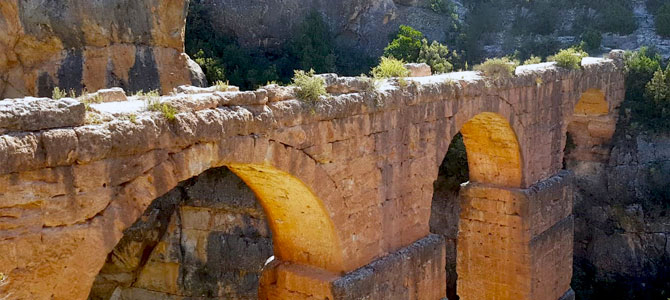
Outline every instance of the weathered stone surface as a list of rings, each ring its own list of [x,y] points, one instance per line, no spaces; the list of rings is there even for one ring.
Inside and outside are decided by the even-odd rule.
[[[570,281],[572,274],[573,221],[572,215],[572,175],[564,171],[553,177],[536,184],[527,189],[510,189],[481,184],[469,184],[461,189],[461,213],[459,225],[457,265],[458,279],[458,294],[461,299],[557,299],[570,289]]]
[[[108,87],[121,87],[130,92],[157,89],[165,93],[182,84],[205,84],[201,69],[183,53],[183,38],[188,2],[183,0],[165,2],[153,0],[139,1],[120,0],[99,2],[72,0],[49,3],[37,0],[33,1],[7,0],[0,5],[0,15],[4,24],[0,28],[0,71],[3,75],[0,85],[0,98],[31,96],[50,97],[54,86],[68,91],[72,89],[79,95],[83,90],[94,91]]]
[[[345,275],[333,282],[333,293],[334,299],[441,299],[445,297],[445,287],[446,281],[445,274],[441,267],[445,265],[444,239],[438,235],[431,235],[419,240],[409,246],[375,261],[364,267],[356,270]]]
[[[126,101],[127,97],[124,90],[117,87],[118,88],[103,89],[91,94],[87,94],[77,100],[84,101],[93,102],[95,103],[100,102],[104,103],[111,102],[117,102]]]
[[[291,99],[269,103],[271,92],[263,89],[250,92],[222,92],[162,97],[164,103],[183,101],[184,106],[170,121],[160,112],[136,111],[135,120],[125,117],[74,128],[57,128],[36,132],[20,132],[0,135],[0,246],[11,254],[0,257],[0,271],[10,277],[6,290],[29,299],[84,299],[105,259],[122,237],[123,230],[131,226],[154,200],[169,192],[183,181],[223,165],[232,169],[254,192],[263,206],[272,232],[275,257],[282,262],[319,270],[316,274],[344,274],[412,244],[428,235],[434,181],[452,137],[468,124],[479,124],[483,133],[466,135],[472,143],[470,169],[479,174],[473,184],[507,185],[506,189],[527,189],[561,171],[568,125],[580,96],[589,89],[601,89],[611,113],[615,113],[623,95],[623,73],[612,60],[599,59],[582,70],[540,69],[505,80],[494,81],[468,72],[413,78],[411,84],[404,88],[383,81],[378,90],[327,96],[313,104]],[[196,220],[211,220],[207,224],[226,231],[229,226],[209,208],[190,203],[180,210],[181,234],[193,247],[184,259],[191,262],[213,259],[205,254],[211,236],[203,233],[205,224]],[[179,266],[157,254],[140,282],[145,290],[165,286],[170,293],[181,288],[171,280]],[[520,193],[520,197],[532,198],[543,204],[536,214],[526,214],[521,224],[536,224],[540,234],[569,209],[544,198]],[[549,238],[550,243],[538,243],[537,252],[528,262],[552,263],[544,255],[545,245],[564,245],[565,231],[555,230],[560,239]],[[282,278],[303,278],[295,289],[315,278],[286,270]],[[113,191],[105,198],[81,198],[86,194],[100,191]],[[231,250],[240,250],[243,239],[229,238]],[[520,217],[499,218],[494,213],[482,214],[496,222]],[[553,291],[563,287],[562,268]],[[514,172],[496,172],[509,165]],[[550,247],[565,255],[568,249]],[[46,248],[44,240],[59,247]],[[516,159],[502,163],[500,157]],[[27,245],[32,251],[17,251]],[[443,273],[444,265],[433,265]],[[343,79],[354,83],[363,79]],[[595,130],[598,137],[605,131]]]
[[[0,132],[5,131],[34,131],[53,128],[79,126],[84,124],[85,112],[85,106],[81,103],[72,99],[67,99],[54,100],[43,98],[26,98],[22,99],[0,100]]]
[[[296,98],[295,97],[295,87],[290,87],[280,86],[275,84],[271,84],[264,87],[263,88],[268,91],[268,102],[277,102]]]
[[[213,93],[218,91],[219,92],[224,92],[229,91],[234,92],[239,91],[239,87],[233,86],[227,86],[227,90],[219,90],[218,86],[203,87],[188,85],[183,85],[175,88],[174,91],[176,93],[190,94]]]
[[[421,77],[428,76],[432,75],[431,67],[428,65],[424,63],[410,63],[404,65],[410,73],[409,77]]]

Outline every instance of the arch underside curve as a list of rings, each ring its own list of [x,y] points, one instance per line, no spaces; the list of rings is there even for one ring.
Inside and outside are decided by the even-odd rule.
[[[506,119],[501,115],[490,112],[483,112],[473,117],[462,126],[461,132],[467,153],[470,181],[508,187],[520,187],[522,183],[522,166],[520,149],[516,134]]]
[[[245,182],[256,195],[264,209],[273,235],[273,242],[275,246],[275,255],[279,260],[319,267],[327,270],[339,272],[342,266],[342,253],[334,226],[323,204],[306,185],[294,176],[267,165],[243,164],[228,164],[227,167]]]

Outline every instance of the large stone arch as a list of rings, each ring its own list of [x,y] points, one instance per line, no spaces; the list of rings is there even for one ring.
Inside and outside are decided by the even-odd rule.
[[[512,285],[505,291],[494,289],[509,283],[495,271],[486,272],[494,265],[508,274],[507,278],[516,278],[515,266],[523,264],[522,259],[515,255],[519,253],[516,238],[513,232],[521,227],[518,219],[510,215],[515,213],[506,208],[515,206],[515,198],[492,191],[499,188],[519,188],[522,184],[522,163],[521,152],[517,136],[508,119],[497,113],[491,112],[481,112],[466,120],[460,128],[467,155],[470,183],[461,190],[461,202],[457,243],[457,253],[456,272],[458,273],[457,292],[461,299],[483,299],[509,292],[514,289]]]
[[[575,104],[573,109],[567,117],[565,133],[566,140],[565,145],[567,159],[574,161],[581,161],[604,162],[609,155],[609,149],[608,144],[615,133],[618,112],[614,103],[610,103],[602,89],[596,88],[590,88],[583,92]]]
[[[268,207],[273,216],[301,217],[290,221],[298,228],[310,226],[320,230],[311,231],[311,235],[295,231],[283,232],[284,227],[275,226],[277,236],[282,236],[286,242],[279,242],[276,251],[286,263],[293,263],[339,275],[346,269],[342,260],[343,252],[337,227],[333,225],[332,216],[336,216],[332,209],[338,205],[334,185],[310,157],[301,151],[261,137],[239,136],[212,142],[199,143],[170,153],[155,150],[144,155],[108,159],[85,164],[13,175],[9,180],[20,177],[29,182],[53,182],[54,188],[44,189],[45,196],[53,191],[60,193],[61,187],[71,186],[82,192],[102,188],[114,190],[106,207],[90,218],[75,216],[66,218],[85,220],[73,226],[57,226],[42,229],[42,233],[21,236],[18,242],[32,244],[48,234],[50,244],[57,245],[48,249],[39,247],[31,259],[38,260],[49,252],[60,252],[57,262],[47,265],[27,261],[23,263],[28,270],[48,268],[40,273],[45,275],[37,281],[22,277],[19,273],[8,273],[12,278],[5,287],[14,291],[13,296],[27,298],[84,299],[88,294],[95,278],[109,253],[123,236],[123,231],[134,223],[154,200],[172,189],[181,182],[216,167],[231,166],[248,181],[250,186],[262,185],[270,181],[290,183],[282,196],[257,190],[259,197],[267,199],[267,203],[281,199],[299,199],[291,202],[291,207]],[[309,205],[313,218],[301,218],[302,214],[283,214]],[[46,295],[36,295],[33,291],[43,291]],[[23,288],[13,287],[19,283]],[[72,175],[72,179],[62,178]],[[295,194],[304,192],[310,195]]]
[[[476,182],[508,187],[520,187],[522,179],[522,166],[520,149],[516,134],[507,120],[499,114],[488,112],[483,112],[473,117],[462,126],[461,131],[467,154],[471,181]]]
[[[469,202],[460,203],[458,193],[463,187],[454,186],[454,180],[458,180],[458,183],[469,180],[470,183],[464,186],[466,191],[474,186],[509,187],[520,187],[522,178],[522,169],[521,152],[515,131],[506,118],[500,114],[488,111],[466,114],[467,110],[458,113],[451,132],[460,132],[462,140],[456,141],[456,133],[449,144],[460,143],[449,155],[449,151],[439,151],[441,165],[439,174],[434,186],[431,208],[431,232],[439,234],[445,238],[447,252],[447,296],[456,297],[456,283],[467,281],[466,286],[482,284],[471,279],[467,273],[467,269],[485,268],[487,261],[477,260],[477,255],[466,251],[477,243],[484,250],[492,241],[475,231],[459,232],[459,222],[465,227],[473,223],[471,214],[481,213],[471,208]],[[463,168],[467,160],[467,179],[460,172],[454,173],[454,168]],[[496,205],[484,218],[497,219]],[[460,157],[457,153],[461,152],[464,145],[466,157]],[[500,198],[500,205],[511,199]],[[441,172],[453,172],[449,175]],[[455,176],[451,179],[444,176]],[[467,257],[458,260],[457,257]],[[505,112],[505,108],[499,110]],[[461,159],[464,161],[452,161]]]
[[[322,202],[302,181],[291,175],[267,165],[230,164],[226,166],[240,177],[253,190],[264,209],[273,235],[273,243],[275,247],[275,256],[281,261],[303,264],[317,267],[333,271],[341,271],[342,265],[342,254],[339,240],[332,221]]]

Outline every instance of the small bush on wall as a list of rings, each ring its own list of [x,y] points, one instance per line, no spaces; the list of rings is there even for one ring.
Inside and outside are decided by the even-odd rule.
[[[382,57],[380,64],[372,69],[372,73],[373,77],[378,78],[404,77],[409,76],[409,71],[404,67],[404,61],[393,58],[386,57]]]
[[[311,103],[315,103],[319,100],[321,96],[328,94],[325,87],[325,81],[323,78],[316,76],[314,70],[307,72],[300,70],[296,70],[292,82],[298,88],[296,92],[296,97],[301,100]]]
[[[582,59],[588,56],[588,53],[580,49],[572,47],[574,48],[570,48],[561,50],[556,54],[548,59],[550,61],[556,61],[557,66],[568,69],[581,69],[581,63]]]
[[[474,67],[475,70],[482,72],[485,76],[492,77],[497,79],[502,78],[509,77],[513,76],[516,68],[520,63],[507,57],[502,58],[494,58],[488,59],[483,63]]]

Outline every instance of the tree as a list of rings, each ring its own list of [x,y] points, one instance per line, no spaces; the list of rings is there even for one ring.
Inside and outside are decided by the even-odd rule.
[[[312,12],[300,25],[296,37],[289,43],[289,53],[294,57],[298,64],[297,69],[308,70],[313,69],[317,73],[336,72],[336,57],[334,50],[333,40],[330,32],[321,15],[316,12]]]
[[[418,59],[424,37],[422,33],[409,26],[404,25],[400,25],[398,34],[394,40],[390,42],[388,46],[384,50],[383,56],[387,57],[391,57],[408,62],[416,62]]]
[[[429,44],[427,40],[423,39],[417,62],[424,63],[428,64],[431,68],[433,72],[438,73],[444,73],[449,72],[453,70],[453,66],[449,59],[456,56],[455,52],[454,54],[450,53],[448,47],[439,43],[436,40]]]

